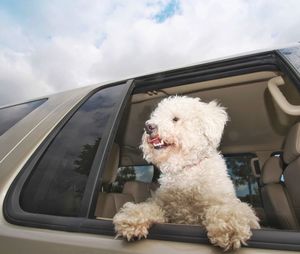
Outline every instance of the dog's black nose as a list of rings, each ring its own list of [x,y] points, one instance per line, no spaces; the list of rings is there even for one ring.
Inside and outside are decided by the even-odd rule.
[[[145,129],[146,133],[150,135],[151,134],[157,130],[157,125],[156,125],[152,123],[146,122],[145,125]]]

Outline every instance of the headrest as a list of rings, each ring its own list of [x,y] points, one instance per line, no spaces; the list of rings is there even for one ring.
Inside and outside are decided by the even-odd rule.
[[[262,169],[261,181],[263,185],[273,183],[279,183],[283,170],[282,171],[281,159],[278,157],[270,157],[265,163]]]
[[[136,203],[138,203],[144,201],[151,196],[150,185],[151,184],[147,183],[136,181],[129,181],[125,183],[124,186],[122,193],[132,195]]]
[[[300,123],[297,123],[291,128],[286,138],[283,151],[283,158],[285,162],[285,163],[289,163],[296,159],[300,154]]]
[[[109,183],[109,184],[115,181],[119,164],[120,149],[118,144],[114,143],[111,150],[110,154],[108,158],[107,163],[105,170],[103,174],[102,181],[104,183]]]

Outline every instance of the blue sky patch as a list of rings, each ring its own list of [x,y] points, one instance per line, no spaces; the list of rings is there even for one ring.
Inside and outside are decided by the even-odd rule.
[[[159,23],[163,23],[164,21],[178,13],[180,10],[180,4],[178,0],[170,0],[167,4],[163,6],[159,13],[158,13],[154,16],[154,20]]]
[[[31,19],[33,14],[38,10],[40,6],[40,2],[37,0],[26,1],[10,0],[0,0],[0,9],[5,12],[7,13],[12,17],[19,22],[24,22],[24,20],[26,20]]]
[[[102,45],[107,38],[107,34],[105,33],[103,33],[99,35],[96,39],[94,44],[98,49],[101,48]]]

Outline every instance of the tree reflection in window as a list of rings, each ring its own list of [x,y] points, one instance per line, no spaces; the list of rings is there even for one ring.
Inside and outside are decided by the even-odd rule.
[[[116,180],[112,183],[111,188],[108,192],[122,192],[125,183],[129,181],[135,181],[147,183],[151,183],[154,177],[154,171],[155,173],[154,166],[152,165],[135,165],[133,166],[124,166],[119,168],[117,173]]]
[[[234,184],[237,196],[243,201],[251,204],[255,207],[261,207],[261,202],[258,183],[258,179],[256,179],[252,173],[251,168],[251,159],[257,156],[251,154],[239,154],[241,155],[229,156],[225,156],[225,159],[229,174]]]
[[[96,153],[100,142],[100,138],[99,138],[95,140],[95,141],[93,145],[87,144],[83,145],[80,154],[74,162],[74,164],[76,167],[75,171],[76,171],[81,174],[88,176]]]
[[[129,181],[135,181],[136,179],[136,174],[135,170],[133,166],[128,166],[124,167],[120,167],[118,170],[117,176],[115,181],[112,185],[111,192],[122,192],[123,188],[125,183]]]
[[[78,216],[87,181],[94,158],[102,136],[107,126],[116,104],[119,101],[122,90],[119,86],[112,86],[101,90],[94,94],[85,102],[81,106],[72,116],[52,141],[38,162],[35,166],[31,175],[27,180],[21,192],[20,203],[21,207],[27,212],[37,213],[66,216]]]

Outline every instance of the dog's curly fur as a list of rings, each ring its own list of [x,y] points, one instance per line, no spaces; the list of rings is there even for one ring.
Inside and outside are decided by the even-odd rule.
[[[145,202],[137,204],[127,203],[115,216],[113,220],[117,234],[130,240],[137,238],[147,237],[149,227],[154,223],[161,223],[165,222],[187,224],[199,224],[205,228],[210,242],[226,250],[239,248],[243,244],[251,237],[251,228],[259,228],[258,220],[250,206],[242,202],[236,197],[234,187],[228,175],[224,160],[217,150],[220,142],[225,124],[228,118],[225,110],[214,101],[207,103],[202,102],[199,98],[195,98],[175,96],[164,99],[158,105],[147,122],[156,126],[159,138],[167,145],[162,148],[156,150],[149,140],[147,132],[143,134],[141,147],[146,160],[158,166],[162,173],[159,181],[160,187],[153,196]]]

